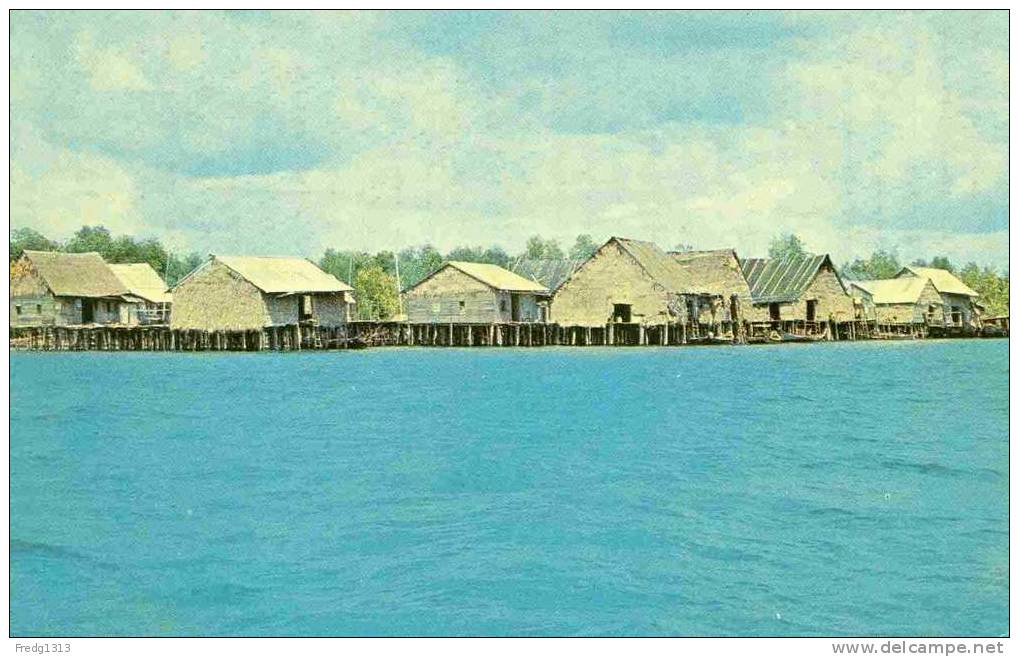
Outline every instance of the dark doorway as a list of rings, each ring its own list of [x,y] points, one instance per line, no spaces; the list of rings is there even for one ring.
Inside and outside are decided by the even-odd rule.
[[[952,324],[956,326],[962,325],[962,312],[961,308],[957,306],[952,306],[951,316]]]
[[[806,321],[815,321],[816,317],[817,300],[806,300]]]
[[[631,304],[613,304],[613,322],[631,323],[631,312],[632,308]]]
[[[769,303],[769,316],[772,321],[779,321],[781,318],[780,307],[780,303]]]
[[[303,295],[300,297],[299,310],[299,321],[306,321],[312,319],[313,315],[313,303],[311,295]]]
[[[520,300],[519,295],[515,294],[511,294],[511,321],[516,322],[520,322]]]
[[[82,324],[94,323],[94,312],[93,301],[86,299],[81,299],[81,308]]]

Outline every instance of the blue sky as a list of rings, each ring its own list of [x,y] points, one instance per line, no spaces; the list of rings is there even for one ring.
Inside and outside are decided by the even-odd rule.
[[[815,250],[832,252],[839,261],[881,248],[895,249],[905,259],[936,254],[1007,267],[1007,13],[789,12],[244,12],[17,12],[11,13],[11,223],[62,238],[83,223],[102,223],[115,231],[161,237],[174,248],[225,253],[292,253],[317,257],[326,247],[376,250],[431,242],[444,250],[460,244],[500,244],[513,251],[535,232],[570,243],[576,234],[618,235],[760,255],[776,232],[796,231]]]

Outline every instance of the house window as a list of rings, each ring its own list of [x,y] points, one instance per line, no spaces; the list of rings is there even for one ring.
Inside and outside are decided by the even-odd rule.
[[[22,309],[20,305],[16,305],[15,308],[16,315],[21,315],[22,311]]]
[[[817,300],[806,300],[806,321],[815,321],[816,315]]]
[[[507,303],[505,299],[500,299],[500,311],[502,312],[506,312],[507,310]]]
[[[772,321],[777,321],[781,319],[780,303],[769,303],[769,316]]]
[[[962,321],[962,312],[961,308],[957,306],[953,306],[951,313],[952,323],[955,325],[961,325]]]
[[[36,304],[36,313],[37,315],[41,315],[42,313],[42,308],[41,304]]]
[[[613,322],[631,323],[632,305],[630,304],[613,304]]]
[[[299,319],[303,321],[311,319],[313,314],[313,304],[311,295],[302,295],[300,298]]]
[[[460,299],[459,304],[459,310],[461,314],[465,314],[465,301]]]

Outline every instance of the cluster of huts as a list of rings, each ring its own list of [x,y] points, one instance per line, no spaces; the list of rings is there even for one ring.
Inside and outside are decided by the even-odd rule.
[[[616,324],[648,326],[693,325],[721,326],[750,325],[831,325],[871,321],[874,325],[980,328],[982,308],[977,294],[947,270],[909,266],[888,280],[843,281],[829,255],[808,255],[779,258],[740,258],[733,249],[669,252],[651,242],[612,237],[586,260],[517,260],[509,269],[490,264],[450,261],[402,292],[403,321],[413,324],[469,324],[554,323],[561,326],[600,327]],[[304,258],[213,256],[169,289],[148,264],[108,264],[96,253],[75,254],[27,251],[11,265],[11,326],[166,325],[176,329],[249,330],[292,325],[341,326],[355,319],[353,289]]]

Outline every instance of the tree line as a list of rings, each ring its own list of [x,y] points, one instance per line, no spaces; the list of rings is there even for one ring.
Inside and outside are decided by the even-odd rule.
[[[459,246],[445,253],[430,244],[406,248],[398,252],[386,251],[375,252],[327,249],[317,262],[321,268],[354,288],[360,316],[365,319],[384,319],[396,316],[399,311],[399,290],[415,284],[436,270],[446,260],[456,260],[493,264],[510,269],[518,259],[562,259],[585,260],[601,245],[588,234],[580,234],[567,250],[556,240],[534,235],[528,239],[522,252],[512,255],[499,246]],[[156,238],[137,238],[127,235],[114,236],[104,226],[83,226],[64,241],[52,240],[30,228],[15,229],[10,232],[10,258],[12,263],[24,250],[57,251],[76,253],[96,251],[110,263],[146,262],[172,287],[206,259],[197,252],[175,253],[170,251]],[[989,314],[1008,314],[1009,275],[971,262],[959,268],[945,256],[939,255],[928,260],[918,259],[908,264],[945,269],[954,273],[967,285],[980,293]],[[866,258],[857,258],[842,265],[840,272],[848,280],[893,278],[903,267],[894,250],[878,249]],[[771,241],[767,255],[772,258],[810,254],[806,245],[796,234],[781,234]],[[689,244],[678,244],[672,250],[681,251],[692,250]]]

